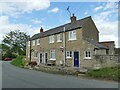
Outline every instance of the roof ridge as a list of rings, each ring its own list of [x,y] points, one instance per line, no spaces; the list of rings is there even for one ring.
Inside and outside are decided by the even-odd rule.
[[[50,30],[58,28],[64,26],[68,24],[72,24],[70,22],[65,24],[52,28],[45,31],[46,32]],[[91,16],[90,16],[83,18],[76,21],[76,22],[79,21],[89,18],[91,18]],[[73,22],[73,24],[74,24],[74,23]]]
[[[89,20],[87,19],[92,17],[90,16],[77,20],[75,23],[68,23],[58,26],[54,28],[52,28],[41,33],[34,34],[31,38],[33,40],[40,37],[43,37],[57,33],[63,32],[65,30],[61,29],[65,26],[66,30],[67,31],[77,28],[83,27],[82,26],[86,20]]]

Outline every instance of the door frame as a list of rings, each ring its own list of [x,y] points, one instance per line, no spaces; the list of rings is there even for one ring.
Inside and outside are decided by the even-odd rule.
[[[41,65],[42,62],[39,57],[39,62]],[[42,52],[38,55],[40,56],[42,53],[42,58],[43,60],[43,56]],[[41,61],[41,62],[40,63],[40,61]]]
[[[78,52],[79,54],[78,53],[79,57],[79,67],[77,68],[80,68],[80,51],[73,51],[73,67],[75,67],[74,64],[74,52]]]
[[[47,62],[48,60],[48,54],[49,53],[45,52],[44,52],[44,64],[46,64],[46,53],[47,53]]]

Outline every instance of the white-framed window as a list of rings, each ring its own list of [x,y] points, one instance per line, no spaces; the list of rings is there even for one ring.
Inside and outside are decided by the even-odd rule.
[[[28,59],[30,56],[28,52],[28,54]]]
[[[68,58],[72,58],[72,51],[66,51],[66,57]]]
[[[35,46],[35,40],[32,41],[32,46]]]
[[[91,59],[91,51],[84,51],[84,59]]]
[[[62,38],[61,34],[58,34],[57,37],[57,42],[62,42]]]
[[[76,40],[76,30],[72,30],[74,31],[69,31],[69,40]]]
[[[37,45],[40,45],[40,39],[37,39]]]
[[[28,46],[30,46],[30,41],[28,41]]]
[[[54,43],[54,35],[50,36],[49,37],[49,43]]]
[[[50,60],[56,60],[56,55],[55,50],[50,50]]]
[[[34,52],[34,57],[36,57],[37,59],[38,55],[38,51],[36,49]]]

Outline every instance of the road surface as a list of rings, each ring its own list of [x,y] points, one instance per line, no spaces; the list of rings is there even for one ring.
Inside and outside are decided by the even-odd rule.
[[[19,68],[12,65],[8,62],[3,61],[2,64],[2,88],[118,88],[118,83],[116,82],[105,81],[99,80],[89,79],[85,79],[73,76],[69,76],[57,75],[45,73],[38,71],[31,70]]]

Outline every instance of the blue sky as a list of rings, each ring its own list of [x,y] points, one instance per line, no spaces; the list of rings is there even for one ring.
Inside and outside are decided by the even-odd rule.
[[[66,10],[69,5],[71,13],[75,13],[75,15],[77,18],[77,20],[84,18],[88,16],[92,16],[92,18],[94,21],[100,33],[100,41],[107,41],[112,40],[116,41],[116,46],[118,46],[118,9],[117,3],[113,2],[51,2],[48,0],[28,0],[32,2],[27,2],[27,0],[26,1],[26,2],[9,2],[0,3],[0,14],[1,12],[0,19],[0,25],[1,23],[0,32],[0,43],[2,39],[2,38],[5,34],[6,33],[12,30],[16,30],[18,29],[25,32],[31,36],[39,32],[40,27],[43,27],[45,31],[50,29],[70,22],[70,17],[68,11]]]

